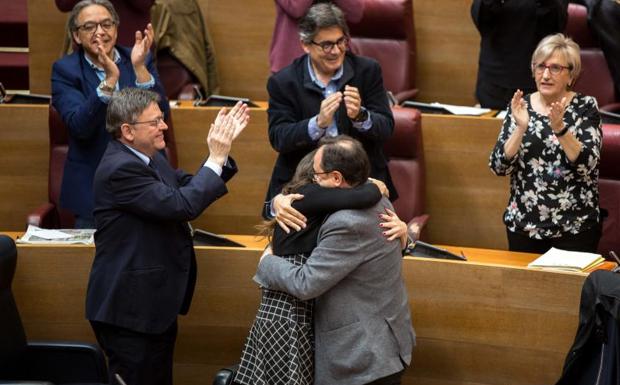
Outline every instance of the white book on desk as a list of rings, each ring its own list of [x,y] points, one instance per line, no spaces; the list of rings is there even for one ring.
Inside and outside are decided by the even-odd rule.
[[[570,271],[584,271],[591,267],[604,261],[604,258],[599,254],[582,252],[570,251],[554,248],[551,249],[529,264],[528,267],[535,268],[552,269]]]

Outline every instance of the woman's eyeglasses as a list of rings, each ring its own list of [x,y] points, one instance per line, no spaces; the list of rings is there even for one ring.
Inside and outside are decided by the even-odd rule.
[[[540,63],[533,66],[536,73],[539,74],[544,73],[544,72],[547,68],[551,74],[556,75],[560,74],[564,69],[570,69],[573,67],[569,66],[564,66],[557,64],[553,64],[547,65],[543,63]]]

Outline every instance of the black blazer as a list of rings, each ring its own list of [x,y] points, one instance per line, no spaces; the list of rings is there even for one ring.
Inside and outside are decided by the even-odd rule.
[[[177,314],[184,314],[188,311],[194,288],[196,276],[196,263],[191,234],[186,222],[197,217],[207,206],[227,192],[225,183],[237,170],[233,160],[228,158],[232,165],[225,167],[221,177],[208,168],[202,166],[194,177],[179,170],[174,170],[159,152],[151,160],[152,166],[148,166],[124,145],[116,140],[111,140],[96,171],[94,184],[95,204],[94,214],[97,230],[95,234],[96,253],[89,279],[86,301],[86,318],[147,333],[162,333],[176,320]]]
[[[268,113],[269,125],[268,132],[271,145],[279,153],[273,171],[266,198],[267,203],[280,192],[283,185],[291,179],[298,164],[302,157],[317,147],[318,142],[311,139],[308,133],[308,121],[319,113],[321,102],[324,98],[321,89],[312,82],[307,67],[307,54],[296,59],[293,63],[269,78],[267,86],[269,94],[269,104]],[[387,159],[383,151],[383,144],[393,133],[394,121],[383,84],[381,68],[375,60],[347,53],[343,64],[344,68],[343,76],[339,81],[339,89],[343,92],[345,84],[359,88],[362,104],[371,114],[373,125],[366,133],[358,131],[347,116],[344,102],[336,113],[337,126],[340,134],[346,134],[360,140],[371,161],[371,176],[385,182],[389,189],[391,199],[397,199],[397,193],[391,179],[387,166]]]

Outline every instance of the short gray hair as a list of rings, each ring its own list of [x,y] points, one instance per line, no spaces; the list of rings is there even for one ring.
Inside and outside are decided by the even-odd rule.
[[[117,27],[120,23],[119,16],[112,3],[108,0],[81,0],[74,6],[69,15],[67,26],[73,32],[77,31],[78,27],[77,22],[79,15],[83,9],[89,6],[94,5],[98,5],[106,8],[112,17],[112,19]]]
[[[116,138],[119,138],[121,134],[121,126],[125,123],[131,123],[136,121],[141,113],[152,103],[158,103],[161,97],[155,92],[143,89],[128,87],[114,93],[107,107],[106,124],[106,130]]]
[[[573,84],[579,75],[581,70],[580,50],[579,45],[570,38],[560,33],[549,35],[540,41],[532,56],[532,73],[534,73],[534,68],[536,64],[542,63],[557,51],[563,55],[569,66],[569,72],[573,80]]]
[[[343,32],[345,36],[349,36],[349,31],[343,12],[336,5],[329,3],[319,3],[312,6],[299,22],[298,27],[300,40],[306,44],[310,44],[321,29],[333,27],[339,27]]]

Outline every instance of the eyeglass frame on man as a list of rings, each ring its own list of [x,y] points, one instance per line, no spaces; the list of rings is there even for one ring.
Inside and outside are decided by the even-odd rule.
[[[535,73],[542,74],[548,69],[551,74],[554,75],[559,75],[564,69],[571,70],[572,70],[572,66],[565,66],[558,64],[552,63],[554,64],[547,65],[543,63],[532,63],[532,66]]]
[[[163,116],[160,116],[155,119],[146,121],[136,121],[128,123],[130,125],[144,124],[148,124],[152,127],[158,127],[160,124],[165,123],[165,120]]]
[[[310,43],[319,47],[320,47],[323,53],[328,53],[332,51],[335,46],[336,46],[342,51],[346,50],[349,42],[349,37],[345,35],[335,41],[330,41],[316,42],[313,40],[310,41]]]
[[[334,171],[315,172],[313,170],[312,177],[314,181],[318,181],[318,176],[328,174]]]
[[[110,19],[106,19],[99,22],[95,22],[89,21],[82,24],[76,27],[76,30],[81,30],[88,34],[93,34],[97,31],[98,27],[101,27],[103,31],[108,32],[118,24],[114,20]],[[94,28],[90,31],[89,30],[90,28]]]

